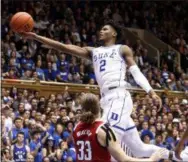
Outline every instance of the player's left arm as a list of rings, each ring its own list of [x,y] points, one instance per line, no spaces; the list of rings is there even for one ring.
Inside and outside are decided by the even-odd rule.
[[[156,94],[146,78],[140,70],[135,61],[134,62],[133,54],[132,50],[127,46],[126,45],[122,45],[120,50],[122,55],[125,60],[125,61],[128,66],[129,70],[137,84],[145,90],[151,97],[156,99],[159,100],[160,104],[160,108],[162,105],[162,103],[160,97]]]

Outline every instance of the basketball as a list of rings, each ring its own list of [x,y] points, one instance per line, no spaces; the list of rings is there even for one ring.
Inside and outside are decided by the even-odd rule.
[[[34,21],[31,15],[25,12],[19,12],[14,15],[13,16],[11,19],[10,24],[11,29],[15,32],[28,32],[32,31],[34,25]]]

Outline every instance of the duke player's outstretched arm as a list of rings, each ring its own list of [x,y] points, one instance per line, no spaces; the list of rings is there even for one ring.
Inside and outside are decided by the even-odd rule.
[[[68,54],[74,55],[79,57],[88,58],[86,59],[91,59],[90,56],[92,48],[93,47],[83,47],[83,48],[81,47],[69,44],[64,44],[54,40],[41,36],[31,32],[23,32],[25,33],[20,33],[24,38],[31,39],[35,40],[39,42],[47,45],[57,50],[59,50]]]
[[[140,162],[144,162],[159,161],[163,156],[166,150],[165,149],[161,149],[154,153],[152,155],[150,158],[141,159],[131,157],[127,155],[126,154],[121,147],[118,140],[117,139],[113,131],[110,127],[106,127],[105,125],[101,127],[100,127],[97,133],[97,137],[98,141],[103,147],[107,147],[107,148],[112,156],[118,161],[122,162],[126,161],[127,162],[133,162],[137,161]]]
[[[129,70],[131,73],[133,77],[137,84],[141,87],[153,98],[157,99],[159,101],[160,105],[161,108],[162,104],[160,97],[154,92],[154,91],[150,85],[148,81],[144,75],[142,73],[134,60],[133,56],[133,52],[132,51],[128,46],[124,45],[123,45],[120,50],[122,55],[125,60],[125,61],[128,66]]]

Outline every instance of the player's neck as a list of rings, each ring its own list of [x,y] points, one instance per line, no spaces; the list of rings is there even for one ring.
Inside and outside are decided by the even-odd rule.
[[[104,42],[104,46],[107,47],[111,46],[115,44],[115,40],[114,39],[110,39],[110,40]]]

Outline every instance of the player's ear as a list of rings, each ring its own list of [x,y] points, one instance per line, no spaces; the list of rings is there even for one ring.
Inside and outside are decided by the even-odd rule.
[[[117,32],[113,32],[112,34],[115,38],[117,36]]]

